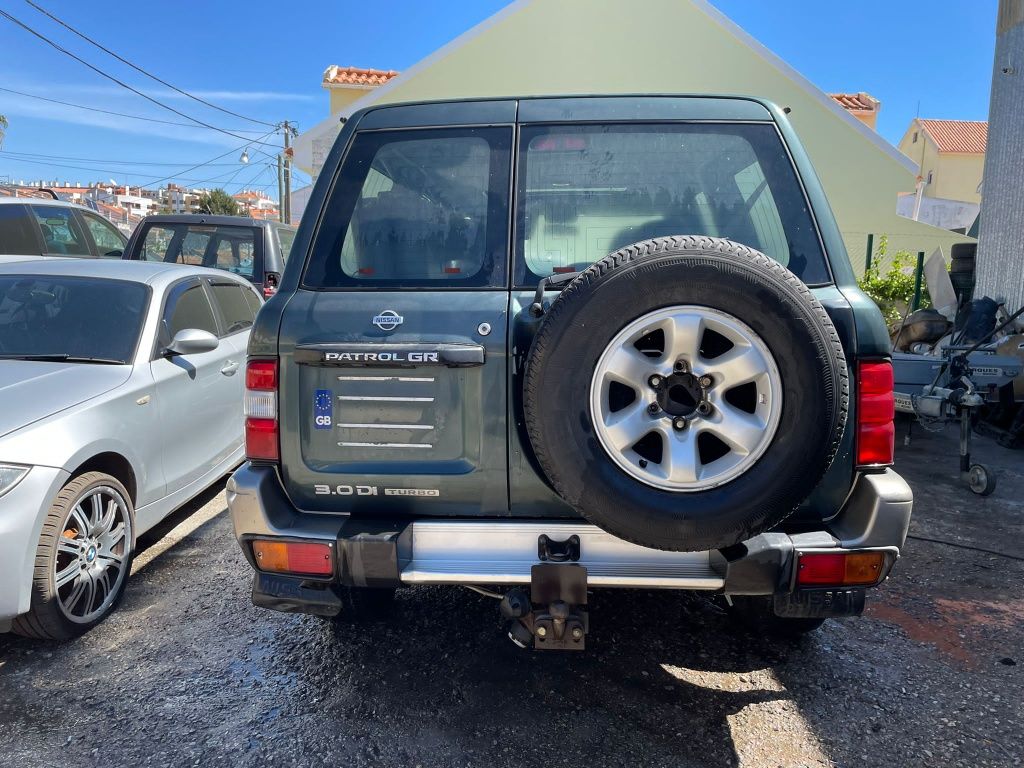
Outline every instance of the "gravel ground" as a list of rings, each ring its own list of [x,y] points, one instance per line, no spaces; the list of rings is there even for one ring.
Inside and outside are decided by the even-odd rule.
[[[335,630],[320,619],[259,611],[249,601],[250,574],[233,539],[222,493],[211,492],[175,516],[147,539],[120,611],[86,637],[58,646],[0,635],[0,766],[259,765],[538,766],[551,764],[597,766],[1018,766],[1024,757],[1024,708],[1020,691],[1024,666],[1024,569],[1016,543],[1024,540],[1024,455],[979,440],[977,456],[1001,470],[1000,488],[987,500],[973,496],[956,478],[955,434],[941,435],[916,432],[912,447],[902,449],[898,467],[914,486],[917,499],[912,535],[956,544],[910,539],[891,580],[871,597],[865,618],[833,622],[800,643],[773,643],[733,629],[716,607],[697,595],[647,592],[597,593],[591,607],[592,634],[584,654],[519,652],[502,634],[494,601],[455,587],[405,590],[390,623]]]

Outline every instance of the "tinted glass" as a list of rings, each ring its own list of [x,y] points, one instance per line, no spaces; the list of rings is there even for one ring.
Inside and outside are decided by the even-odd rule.
[[[254,245],[251,230],[243,236],[239,237],[218,233],[214,235],[217,239],[216,261],[211,266],[251,278],[254,271]]]
[[[109,258],[120,258],[127,239],[109,222],[96,215],[83,212],[80,212],[96,246],[97,251],[101,257],[107,257],[107,254],[112,254]]]
[[[225,283],[211,285],[213,297],[219,308],[225,327],[225,334],[231,334],[251,327],[254,321],[255,313],[245,295],[252,292],[237,283]]]
[[[185,264],[218,268],[251,278],[254,274],[255,252],[254,228],[239,226],[222,226],[179,223],[148,224],[142,242],[140,256],[143,260]]]
[[[148,290],[143,284],[99,278],[1,275],[0,280],[0,357],[24,355],[69,355],[73,357],[95,357],[131,362],[148,303]]]
[[[365,286],[414,287],[504,286],[511,129],[491,128],[485,129],[431,129],[366,133],[356,137],[331,196],[324,224],[306,272],[305,284],[315,287]]]
[[[783,264],[808,284],[827,283],[830,278],[811,214],[781,139],[773,126],[734,124],[662,124],[523,128],[521,135],[516,283],[533,286],[539,277],[558,272],[580,271],[607,254],[632,243],[659,236],[694,234],[727,238],[751,246]]]
[[[243,294],[248,305],[254,317],[262,305],[262,301],[261,299],[254,290],[245,290]]]
[[[42,233],[44,242],[44,253],[52,255],[67,255],[88,256],[92,255],[84,234],[75,218],[73,210],[56,206],[30,205],[29,207],[35,215]]]
[[[27,209],[21,205],[0,205],[0,254],[18,254],[23,255],[38,254],[40,250],[33,231],[33,225]]]
[[[170,338],[174,337],[179,331],[186,329],[199,329],[218,335],[218,329],[211,306],[202,287],[197,285],[183,292],[174,304],[167,324]]]
[[[295,230],[281,227],[275,227],[274,231],[278,240],[278,243],[281,256],[282,264],[287,261],[295,238]]]

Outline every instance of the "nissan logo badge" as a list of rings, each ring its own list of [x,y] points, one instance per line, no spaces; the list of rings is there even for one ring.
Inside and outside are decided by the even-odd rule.
[[[383,331],[392,331],[403,323],[403,317],[392,310],[386,310],[372,318],[372,323]]]

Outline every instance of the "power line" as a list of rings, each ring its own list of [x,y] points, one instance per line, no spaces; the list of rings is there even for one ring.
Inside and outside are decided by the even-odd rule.
[[[216,161],[231,154],[238,152],[249,145],[248,143],[240,147],[233,148],[206,161],[194,165],[177,173],[157,179],[149,178],[142,182],[140,186],[153,186],[162,184],[173,179],[187,180],[184,175],[196,169],[210,165]],[[139,176],[139,174],[129,172],[123,169],[117,170],[98,168],[92,168],[48,162],[44,162],[8,157],[8,159],[18,162],[34,162],[38,164],[56,167],[62,167],[95,172],[103,171],[123,175],[130,175]],[[203,181],[188,180],[192,183],[207,183]],[[269,132],[261,138],[268,136],[274,132]],[[219,176],[228,175],[226,173]],[[7,155],[4,151],[2,154]]]
[[[189,120],[203,127],[252,143],[259,143],[268,146],[275,146],[269,143],[254,139],[248,139],[244,136],[210,124],[189,115],[156,99],[111,75],[64,48],[0,8],[0,15],[7,19],[57,50],[72,58],[103,77],[144,98],[152,103]]]
[[[152,74],[141,67],[131,62],[97,42],[30,0],[25,0],[30,6],[109,55],[153,80],[183,95],[200,103],[224,113],[255,123],[276,128],[275,124],[242,115],[214,104],[177,87],[166,81]]]
[[[154,162],[88,158],[65,156],[57,156],[33,153],[15,152],[0,149],[0,155],[9,156],[16,156],[27,159],[74,161],[104,164],[155,166],[178,167],[183,163],[177,162]],[[235,167],[238,163],[207,163],[208,167],[217,165]]]
[[[2,87],[0,87],[0,91],[16,95],[71,107],[84,110],[143,121],[182,127],[196,128],[195,123],[164,120],[155,118],[118,112],[64,101]],[[243,133],[260,133],[256,129],[229,129]]]
[[[238,152],[248,146],[249,144],[243,146],[234,148],[203,163],[198,164],[180,172],[180,174],[175,174],[148,183],[151,184],[161,184],[166,181],[176,178],[181,174],[188,173],[198,168],[214,162],[230,154]],[[262,139],[274,132],[268,132]]]
[[[86,171],[96,173],[112,174],[126,177],[139,177],[139,173],[123,169],[117,169],[94,167],[87,167],[69,164],[50,162],[14,157],[7,157],[8,161],[34,164],[49,167],[54,167]],[[206,183],[211,180],[202,180],[180,176],[175,176],[170,178],[195,184]],[[143,181],[136,186],[151,186],[154,182],[148,181]],[[232,171],[228,171],[215,178],[226,175]]]

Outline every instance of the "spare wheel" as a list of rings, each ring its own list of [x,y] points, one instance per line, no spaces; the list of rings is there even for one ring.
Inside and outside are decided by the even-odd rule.
[[[845,426],[848,404],[848,376],[842,346],[827,313],[805,285],[785,267],[761,253],[726,239],[687,236],[659,238],[624,247],[588,268],[554,300],[532,344],[525,373],[524,405],[526,425],[537,460],[555,490],[585,517],[612,534],[644,546],[666,550],[695,551],[731,546],[779,524],[815,489],[835,455]]]

